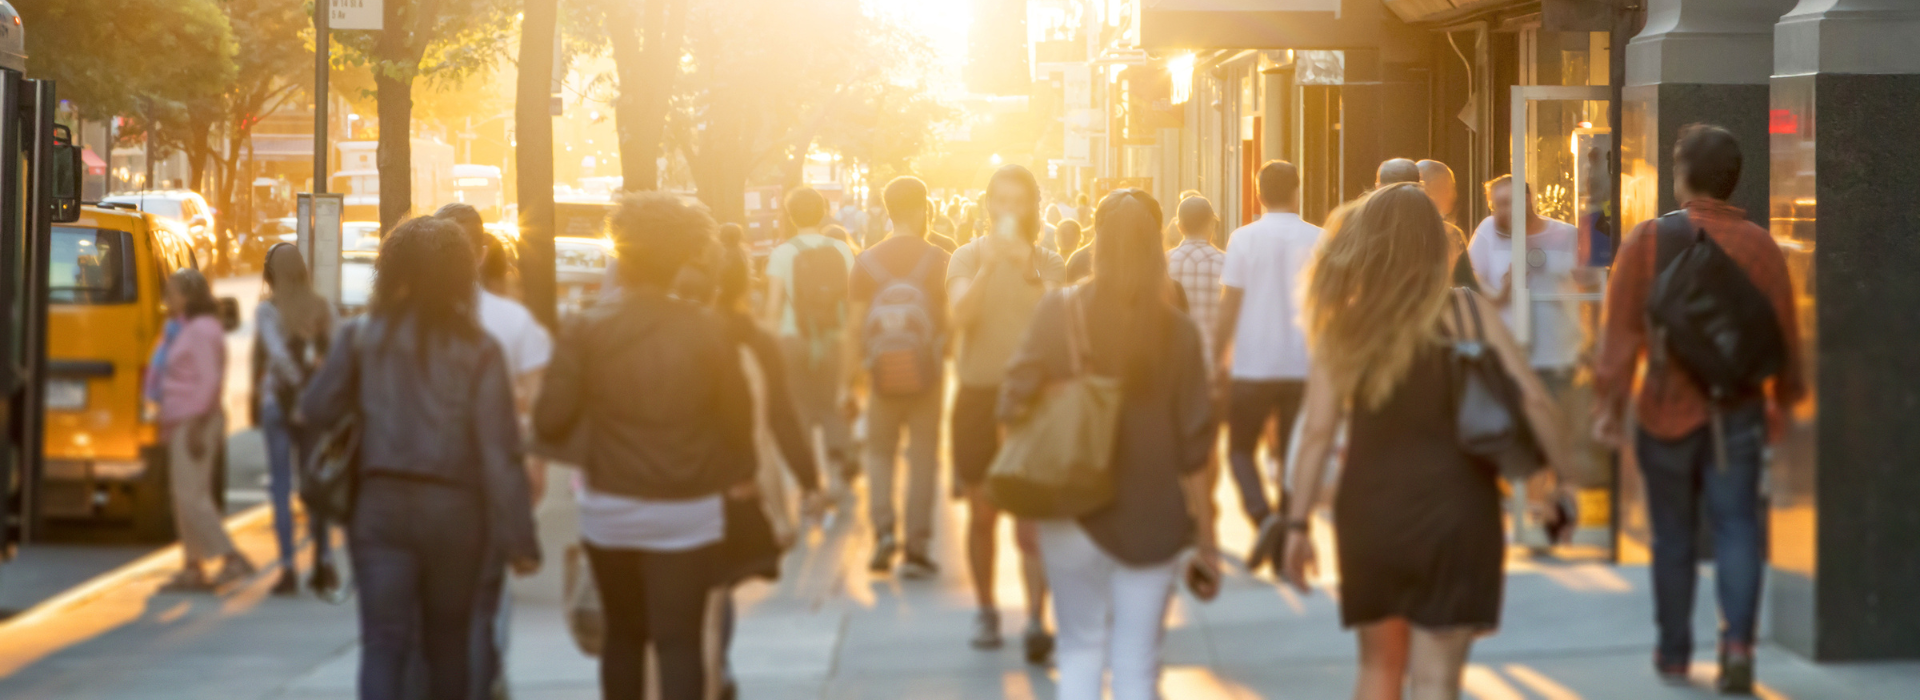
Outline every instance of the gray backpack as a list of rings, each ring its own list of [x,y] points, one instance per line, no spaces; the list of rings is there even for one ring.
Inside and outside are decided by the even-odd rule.
[[[937,251],[928,248],[910,274],[896,278],[872,255],[862,255],[859,261],[874,279],[878,288],[862,325],[862,346],[874,393],[887,396],[917,395],[939,386],[939,337],[928,295],[922,281]]]

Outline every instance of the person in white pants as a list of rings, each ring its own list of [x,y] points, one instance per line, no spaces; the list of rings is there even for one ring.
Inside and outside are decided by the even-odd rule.
[[[1178,303],[1180,295],[1168,276],[1159,240],[1161,216],[1157,202],[1140,190],[1124,190],[1105,197],[1095,214],[1095,273],[1091,283],[1049,294],[1039,305],[1021,349],[1009,364],[998,413],[1003,422],[1016,423],[1058,382],[1089,374],[1119,378],[1122,392],[1109,471],[1113,480],[1113,500],[1076,518],[1040,521],[1038,538],[1046,572],[1056,592],[1058,699],[1100,700],[1108,671],[1114,700],[1156,700],[1166,613],[1176,576],[1185,569],[1202,599],[1212,597],[1220,577],[1213,532],[1211,455],[1216,429],[1200,332]],[[1183,557],[1191,546],[1198,556]]]

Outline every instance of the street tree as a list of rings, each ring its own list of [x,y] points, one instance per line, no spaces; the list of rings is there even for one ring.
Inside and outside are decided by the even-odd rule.
[[[510,0],[385,0],[382,31],[335,31],[336,38],[348,49],[342,63],[369,68],[373,78],[377,116],[378,140],[376,162],[379,173],[381,230],[390,230],[413,211],[411,135],[414,105],[413,88],[417,80],[449,85],[496,64],[515,40],[514,20],[521,3]]]

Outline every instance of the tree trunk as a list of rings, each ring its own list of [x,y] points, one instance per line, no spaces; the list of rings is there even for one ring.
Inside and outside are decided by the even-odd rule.
[[[376,71],[375,77],[377,117],[379,131],[376,154],[376,162],[379,175],[379,219],[383,233],[392,231],[412,210],[411,148],[410,142],[412,101],[410,80],[401,80]]]
[[[662,138],[684,42],[685,0],[654,0],[643,4],[644,13],[637,27],[631,5],[622,5],[612,16],[613,53],[620,83],[615,109],[622,166],[623,190],[634,191],[658,189],[660,176],[658,162],[662,152]]]
[[[525,0],[519,52],[515,114],[516,139],[515,154],[516,185],[518,192],[521,263],[520,267],[527,308],[544,324],[553,329],[557,321],[554,257],[554,171],[553,128],[550,110],[550,88],[557,17],[557,0]]]

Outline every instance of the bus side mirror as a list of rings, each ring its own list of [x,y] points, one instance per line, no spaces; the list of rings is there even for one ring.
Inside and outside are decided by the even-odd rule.
[[[72,143],[71,133],[67,127],[56,125],[47,173],[51,180],[51,196],[52,222],[67,223],[77,221],[80,213],[81,177],[83,170],[81,149]]]

